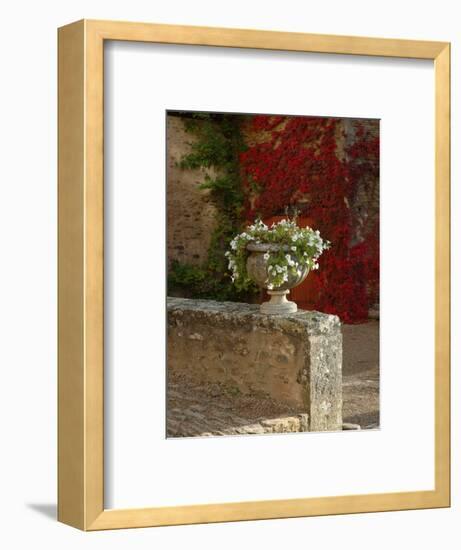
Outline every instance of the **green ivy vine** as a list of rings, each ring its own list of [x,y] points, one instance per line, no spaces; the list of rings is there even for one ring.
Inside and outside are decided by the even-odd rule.
[[[174,293],[178,291],[191,297],[224,300],[248,300],[258,290],[254,287],[244,291],[237,290],[232,283],[228,269],[225,253],[233,237],[241,230],[245,199],[242,186],[239,157],[246,149],[242,131],[242,125],[245,119],[245,115],[213,113],[198,113],[180,112],[174,114],[181,116],[187,132],[195,136],[190,152],[182,157],[178,163],[182,170],[199,169],[203,172],[203,179],[199,185],[201,189],[210,191],[210,197],[216,208],[215,228],[212,235],[206,262],[200,267],[177,261],[173,261],[170,268],[168,279],[169,292]]]

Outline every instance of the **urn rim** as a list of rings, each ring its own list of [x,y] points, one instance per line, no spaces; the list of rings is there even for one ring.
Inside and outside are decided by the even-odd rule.
[[[288,245],[283,245],[275,243],[249,243],[246,247],[248,251],[253,252],[273,252],[282,250],[286,251],[290,249]]]

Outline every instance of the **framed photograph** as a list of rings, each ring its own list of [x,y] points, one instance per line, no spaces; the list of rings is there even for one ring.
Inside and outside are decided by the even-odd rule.
[[[93,530],[445,507],[450,506],[450,48],[449,43],[84,20],[59,28],[59,331],[58,520],[84,530]]]

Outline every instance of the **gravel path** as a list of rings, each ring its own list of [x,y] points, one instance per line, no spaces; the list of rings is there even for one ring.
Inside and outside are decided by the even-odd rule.
[[[307,415],[303,414],[288,405],[277,402],[269,398],[258,398],[233,392],[217,384],[202,386],[195,385],[189,380],[176,378],[169,380],[168,397],[167,433],[168,437],[181,437],[223,435],[233,435],[298,432],[307,430]]]
[[[343,335],[343,421],[360,425],[362,429],[379,427],[379,325],[379,321],[370,321],[370,322],[358,325],[343,325],[342,329]]]

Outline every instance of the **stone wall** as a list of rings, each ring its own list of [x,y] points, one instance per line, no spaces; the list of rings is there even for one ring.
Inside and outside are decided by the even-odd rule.
[[[362,242],[366,236],[376,229],[376,224],[379,220],[380,191],[379,182],[379,178],[369,175],[362,178],[362,180],[358,183],[353,201],[351,205],[354,230],[354,237],[352,245]],[[352,146],[357,139],[357,133],[359,126],[363,128],[365,132],[374,138],[379,137],[380,125],[380,119],[344,119],[342,125],[344,128],[344,143],[346,147]]]
[[[199,170],[183,170],[177,166],[177,162],[190,151],[190,143],[196,139],[194,135],[186,132],[182,120],[175,116],[167,116],[167,248],[169,265],[175,260],[195,265],[201,265],[207,258],[211,235],[215,226],[215,206],[210,202],[209,191],[199,189],[199,185],[203,180],[203,173]]]
[[[168,376],[179,373],[190,378],[192,384],[203,384],[209,382],[223,384],[239,393],[270,398],[295,407],[300,414],[307,414],[309,431],[333,431],[342,429],[342,339],[339,319],[335,316],[314,312],[300,311],[294,314],[279,316],[262,315],[259,311],[259,306],[249,304],[168,298]]]

